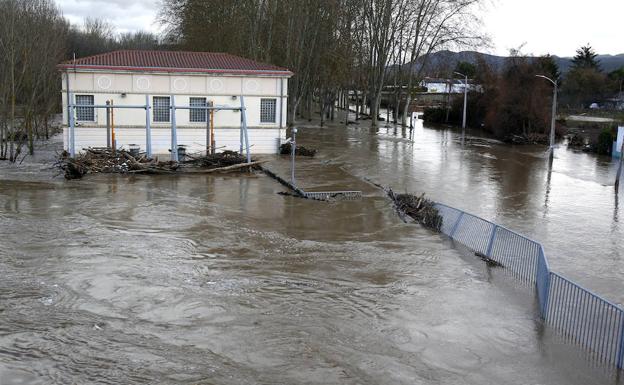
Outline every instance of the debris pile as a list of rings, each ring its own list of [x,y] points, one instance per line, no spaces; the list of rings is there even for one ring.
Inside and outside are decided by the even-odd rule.
[[[295,151],[295,155],[299,156],[314,157],[317,151],[316,149],[310,149],[303,146],[296,146]],[[289,143],[285,143],[280,146],[280,154],[285,155],[290,155],[292,150],[291,144]]]
[[[490,258],[484,254],[479,252],[475,252],[475,256],[479,257],[479,258],[485,262],[487,266],[492,267],[505,267],[501,263]]]
[[[227,150],[220,153],[196,157],[192,155],[187,154],[185,159],[188,159],[181,163],[186,166],[193,166],[207,168],[217,168],[235,165],[247,162],[246,157],[234,151]]]
[[[438,232],[440,231],[443,222],[443,218],[439,213],[433,201],[426,199],[424,192],[420,197],[409,194],[395,194],[392,190],[388,190],[388,194],[395,204],[398,211],[412,218],[424,226]]]
[[[247,168],[252,169],[259,166],[262,162],[255,162],[247,163],[246,158],[232,151],[226,151],[222,153],[195,157],[187,155],[188,160],[180,163],[173,161],[160,161],[150,158],[143,154],[136,157],[126,150],[121,149],[115,150],[107,148],[88,148],[73,158],[65,150],[54,165],[63,172],[66,179],[78,179],[89,173],[117,173],[126,174],[130,173],[155,174],[170,174],[178,172],[195,173],[227,172]]]
[[[568,146],[576,148],[585,147],[587,143],[586,138],[579,134],[572,134],[568,136]]]

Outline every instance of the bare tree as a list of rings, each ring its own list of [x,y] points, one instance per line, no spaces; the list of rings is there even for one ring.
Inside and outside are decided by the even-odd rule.
[[[455,46],[463,46],[476,45],[483,42],[482,36],[475,31],[475,27],[480,23],[476,15],[475,8],[480,4],[481,0],[419,0],[411,2],[409,11],[410,15],[410,41],[407,47],[409,54],[405,59],[407,78],[406,82],[407,92],[403,109],[406,113],[402,117],[402,124],[407,125],[407,112],[411,103],[412,90],[417,80],[422,77],[422,73],[428,61],[429,55],[438,50]]]
[[[383,88],[386,84],[390,65],[396,70],[392,79],[397,85],[396,105],[407,85],[406,110],[410,103],[409,93],[428,55],[439,48],[475,41],[469,32],[474,20],[470,7],[482,0],[320,0],[312,2],[308,0],[164,0],[159,16],[167,31],[167,41],[183,49],[229,52],[284,66],[294,71],[295,75],[289,82],[289,97],[288,119],[290,123],[299,114],[302,106],[306,107],[309,117],[313,99],[317,100],[321,114],[328,111],[330,118],[338,95],[347,93],[346,89],[353,88],[356,96],[356,115],[369,104],[375,126]]]
[[[0,5],[0,49],[7,55],[0,55],[0,73],[2,110],[0,110],[0,158],[16,161],[23,146],[27,145],[30,154],[34,153],[34,140],[45,135],[50,115],[58,104],[58,74],[55,66],[63,59],[65,24],[58,9],[51,0],[5,0]]]

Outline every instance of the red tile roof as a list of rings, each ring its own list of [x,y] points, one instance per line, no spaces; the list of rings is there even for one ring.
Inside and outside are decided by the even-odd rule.
[[[66,69],[120,70],[137,71],[172,72],[195,72],[241,74],[280,75],[291,76],[292,72],[285,68],[259,62],[226,53],[175,51],[126,50],[120,50],[77,59],[59,64],[59,68]]]

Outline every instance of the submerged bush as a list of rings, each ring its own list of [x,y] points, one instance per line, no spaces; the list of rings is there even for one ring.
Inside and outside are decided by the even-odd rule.
[[[598,154],[606,155],[610,155],[612,152],[614,137],[610,129],[603,129],[599,135],[597,141],[595,148]]]

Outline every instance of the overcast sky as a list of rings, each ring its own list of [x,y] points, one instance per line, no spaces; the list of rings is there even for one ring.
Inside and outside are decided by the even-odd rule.
[[[624,14],[624,0],[487,0],[481,15],[483,22],[483,32],[490,36],[492,46],[481,51],[504,55],[511,49],[524,45],[523,53],[539,55],[549,53],[561,56],[573,56],[577,48],[589,42],[600,54],[617,54],[624,53],[624,24],[621,20]],[[120,32],[143,30],[158,32],[160,28],[155,21],[159,0],[56,0],[64,14],[72,22],[80,24],[85,17],[97,17],[106,19],[118,28]]]

